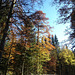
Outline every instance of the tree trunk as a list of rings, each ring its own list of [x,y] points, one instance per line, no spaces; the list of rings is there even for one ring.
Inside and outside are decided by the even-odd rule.
[[[22,71],[22,75],[24,75],[24,62],[23,60]]]
[[[39,24],[38,26],[38,31],[37,40],[37,44],[39,44]]]
[[[3,31],[3,35],[0,45],[0,60],[2,57],[2,52],[4,51],[5,39],[7,36],[7,32],[9,28],[9,21],[12,15],[13,6],[14,4],[14,0],[13,0],[11,5],[10,10],[8,15],[8,19],[7,20],[6,25]]]

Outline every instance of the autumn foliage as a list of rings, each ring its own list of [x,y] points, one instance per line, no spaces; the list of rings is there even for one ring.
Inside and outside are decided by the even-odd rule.
[[[48,18],[47,18],[45,13],[43,11],[39,10],[34,11],[35,7],[36,6],[40,4],[44,0],[0,0],[0,72],[1,72],[0,74],[7,75],[34,75],[39,74],[37,75],[44,74],[50,74],[50,73],[54,74],[56,73],[60,75],[62,71],[65,72],[62,68],[60,70],[60,66],[64,65],[63,66],[63,68],[66,69],[64,66],[65,64],[67,67],[69,66],[73,68],[74,62],[74,55],[70,50],[66,49],[60,50],[58,43],[58,41],[56,35],[54,39],[54,37],[50,32],[52,28],[49,24],[48,20],[50,19]],[[66,55],[67,53],[67,57]],[[71,63],[70,61],[71,59]],[[59,71],[59,73],[57,72]],[[67,73],[65,74],[67,75]],[[57,70],[58,68],[58,71]]]

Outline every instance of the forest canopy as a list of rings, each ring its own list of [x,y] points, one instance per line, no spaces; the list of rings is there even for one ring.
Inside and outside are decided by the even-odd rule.
[[[0,0],[0,74],[3,75],[34,75],[39,74],[37,75],[46,74],[70,75],[74,75],[75,73],[75,52],[73,52],[70,50],[69,50],[67,46],[62,48],[62,49],[60,48],[59,43],[57,36],[58,35],[53,36],[50,32],[52,28],[49,24],[48,20],[50,19],[48,18],[47,18],[45,13],[41,10],[36,10],[36,7],[41,6],[43,4],[44,0]],[[74,22],[74,11],[73,9],[71,15],[70,13],[71,23],[71,29],[74,29],[73,20]],[[66,18],[65,14],[69,13],[68,12],[66,9],[67,13],[66,13],[64,8],[64,12],[62,12],[62,8],[61,11],[59,8],[59,12],[60,12],[63,14],[60,16],[65,16],[64,19]],[[62,0],[60,1],[56,0],[54,1],[57,2],[65,2]],[[72,6],[74,1],[72,1],[71,0]],[[72,67],[73,69],[73,70],[71,69]],[[68,2],[67,0],[65,1]],[[72,35],[71,33],[70,35]],[[74,38],[73,36],[72,38]]]

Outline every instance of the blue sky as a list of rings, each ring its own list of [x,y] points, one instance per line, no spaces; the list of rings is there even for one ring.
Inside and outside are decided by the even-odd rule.
[[[55,6],[51,6],[50,4],[50,0],[46,0],[41,8],[38,9],[41,10],[45,13],[46,13],[46,17],[50,18],[49,19],[49,22],[50,26],[54,27],[52,30],[54,31],[50,33],[54,35],[56,34],[58,39],[60,43],[64,40],[65,40],[69,37],[67,35],[66,37],[64,32],[65,30],[67,25],[68,25],[70,24],[63,25],[65,24],[59,24],[57,25],[55,21],[57,21],[58,16],[57,11]]]

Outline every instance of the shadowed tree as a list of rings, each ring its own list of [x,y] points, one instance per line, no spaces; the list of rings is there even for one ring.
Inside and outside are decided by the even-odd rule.
[[[2,53],[4,51],[5,39],[7,37],[7,32],[9,28],[9,21],[12,15],[12,10],[13,10],[14,0],[11,1],[10,0],[5,0],[4,5],[3,5],[3,0],[0,1],[0,2],[3,6],[1,7],[1,6],[0,7],[1,7],[0,9],[2,9],[2,7],[3,7],[5,10],[2,10],[2,13],[3,15],[2,15],[1,19],[4,18],[4,17],[7,16],[7,18],[5,22],[5,26],[4,29],[2,30],[2,33],[3,35],[2,35],[2,38],[0,42],[0,60],[2,56]],[[7,8],[5,9],[5,7],[7,7],[10,4],[10,8]],[[8,13],[4,11],[9,10]],[[3,25],[0,24],[2,28]],[[4,14],[3,13],[4,12]],[[4,15],[5,14],[5,16]],[[10,1],[10,2],[9,1]],[[3,17],[4,16],[4,17]],[[2,23],[3,24],[3,23]]]
[[[25,14],[32,13],[30,12],[34,8],[33,6],[35,6],[36,4],[40,4],[40,6],[43,0],[37,1],[37,0],[29,0],[29,1],[28,0],[0,0],[0,13],[1,15],[0,15],[0,18],[1,20],[0,20],[0,26],[1,28],[0,28],[0,34],[2,34],[2,35],[0,35],[2,37],[0,38],[0,59],[2,57],[2,53],[4,49],[4,45],[5,45],[6,37],[7,37],[8,31],[9,30],[9,27],[11,29],[11,28],[9,24],[10,23],[10,19],[11,17],[15,19],[15,21],[18,20],[18,15],[17,14],[19,14],[19,13],[25,13]],[[13,25],[16,25],[19,28],[19,26],[16,25],[14,22]],[[5,23],[2,20],[5,20]],[[10,10],[6,12],[6,10]],[[24,14],[23,16],[25,16]],[[20,8],[22,8],[20,9]],[[3,24],[5,24],[3,25]],[[3,27],[4,26],[4,28]],[[24,8],[25,7],[25,8]],[[22,9],[22,10],[21,10]],[[3,28],[3,29],[2,28]]]
[[[58,21],[58,23],[65,23],[70,22],[72,24],[70,25],[71,31],[67,33],[70,34],[70,39],[69,37],[70,41],[74,40],[73,41],[75,43],[75,0],[53,0],[56,5],[59,6],[58,9],[57,9],[60,15]],[[72,42],[70,43],[74,46],[75,46],[75,44],[73,44],[72,43]]]

